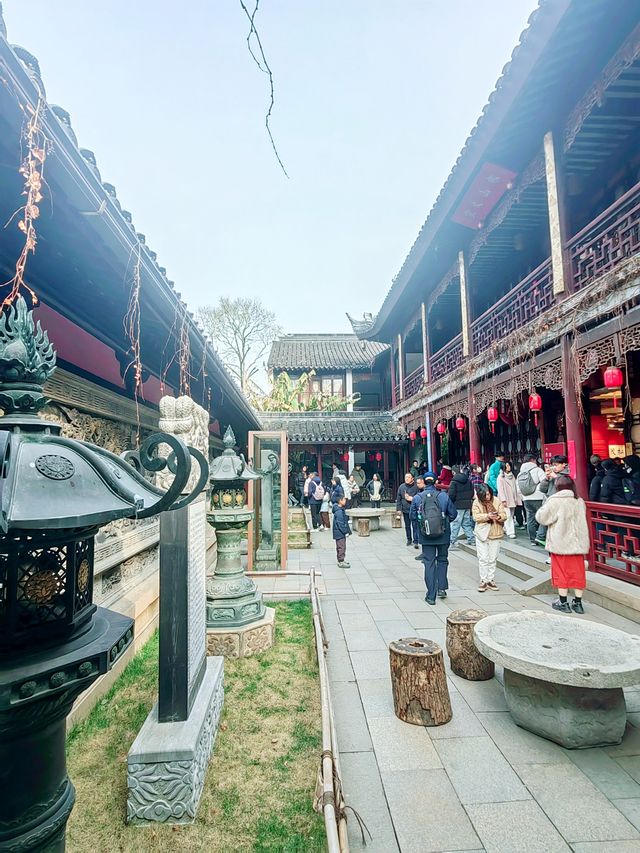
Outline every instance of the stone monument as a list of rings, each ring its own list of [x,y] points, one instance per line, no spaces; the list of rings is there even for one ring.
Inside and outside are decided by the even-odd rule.
[[[263,449],[260,453],[260,466],[259,473],[261,477],[259,527],[259,542],[255,554],[255,570],[260,572],[280,569],[280,498],[279,479],[280,463],[277,455],[273,450]]]
[[[229,426],[224,435],[225,449],[221,456],[214,459],[210,466],[211,506],[206,519],[215,527],[218,544],[218,560],[215,574],[207,576],[207,641],[208,653],[233,658],[246,657],[264,651],[273,645],[275,611],[264,606],[263,599],[253,580],[245,575],[241,559],[241,541],[254,514],[246,505],[247,498],[245,488],[247,482],[258,480],[261,476],[251,469],[242,456],[234,453],[235,437]]]
[[[202,428],[207,413],[188,398],[177,398],[163,398],[160,407],[164,429],[198,445],[190,450],[200,464],[198,469],[193,464],[189,486],[200,493],[194,502],[162,515],[160,521],[160,584],[159,685],[158,699],[132,746],[128,756],[128,822],[141,825],[157,822],[188,823],[195,819],[205,780],[207,764],[215,739],[224,698],[223,658],[206,656],[206,502],[203,490],[208,477],[207,434]],[[173,419],[166,414],[179,412],[181,417]]]

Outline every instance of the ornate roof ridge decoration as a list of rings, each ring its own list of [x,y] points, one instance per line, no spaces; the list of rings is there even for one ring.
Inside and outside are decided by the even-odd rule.
[[[356,336],[360,338],[365,337],[368,332],[375,324],[377,315],[375,315],[369,312],[363,312],[363,317],[361,321],[353,317],[346,311],[346,315]]]
[[[28,309],[23,297],[19,296],[14,304],[10,304],[0,316],[0,406],[6,415],[11,415],[17,412],[36,412],[43,408],[47,401],[42,391],[44,383],[54,374],[56,363],[56,353],[39,321],[34,325],[32,313]]]
[[[581,129],[584,122],[595,106],[600,106],[604,92],[621,74],[633,64],[640,54],[640,23],[629,35],[616,53],[607,64],[596,80],[585,93],[570,114],[565,125],[563,143],[565,153],[570,149]]]

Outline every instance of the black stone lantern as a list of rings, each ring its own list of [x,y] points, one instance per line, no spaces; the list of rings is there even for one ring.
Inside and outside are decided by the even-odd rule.
[[[36,327],[22,297],[0,316],[0,406],[5,415],[0,420],[0,792],[0,850],[64,851],[64,831],[75,797],[65,764],[65,719],[75,699],[116,662],[133,640],[133,620],[93,604],[94,537],[99,527],[118,518],[144,518],[186,505],[204,485],[208,472],[205,459],[171,435],[157,434],[146,439],[136,456],[136,465],[92,444],[60,436],[60,427],[37,416],[47,402],[42,387],[55,370],[56,354],[39,322]],[[176,476],[167,492],[154,486],[142,473],[159,471],[168,466]],[[198,486],[187,496],[181,495],[190,475],[192,455],[201,466]],[[172,451],[168,460],[155,455],[160,444],[168,444]]]

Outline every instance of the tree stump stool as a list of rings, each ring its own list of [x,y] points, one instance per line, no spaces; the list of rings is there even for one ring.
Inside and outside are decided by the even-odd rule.
[[[489,614],[479,608],[453,611],[449,614],[446,621],[446,646],[452,670],[457,675],[470,681],[480,681],[492,679],[495,674],[495,664],[478,651],[474,642],[474,625]]]
[[[452,717],[452,713],[447,683],[442,650],[435,642],[419,638],[407,638],[392,642],[389,646],[391,676],[395,714],[399,719],[415,725],[436,726],[449,722]]]
[[[370,518],[357,518],[357,532],[359,536],[364,537],[368,537],[370,534]]]
[[[397,529],[401,528],[403,523],[402,520],[401,514],[397,513],[392,516],[392,528]]]

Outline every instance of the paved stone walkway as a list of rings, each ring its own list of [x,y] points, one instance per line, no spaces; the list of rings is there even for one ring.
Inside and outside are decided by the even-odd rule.
[[[322,571],[322,609],[330,643],[328,661],[347,802],[361,813],[374,839],[363,848],[355,820],[350,821],[351,848],[372,851],[488,851],[492,853],[550,853],[573,850],[577,853],[640,853],[640,689],[627,691],[629,725],[623,743],[618,747],[569,751],[521,729],[512,722],[505,703],[499,672],[491,682],[468,682],[448,672],[454,719],[445,726],[427,729],[400,722],[393,713],[387,646],[392,639],[416,635],[434,640],[444,647],[446,615],[453,609],[479,606],[489,612],[547,608],[550,597],[524,598],[509,589],[510,576],[498,571],[499,592],[478,594],[475,558],[458,550],[451,551],[449,597],[432,607],[425,603],[421,564],[413,559],[417,552],[404,546],[404,531],[390,529],[388,521],[368,538],[350,537],[347,549],[348,571],[337,568],[331,533],[314,533],[312,550],[291,552],[290,569],[315,566]],[[586,617],[638,634],[640,626],[594,605],[587,605]],[[273,584],[290,589],[283,578]]]

